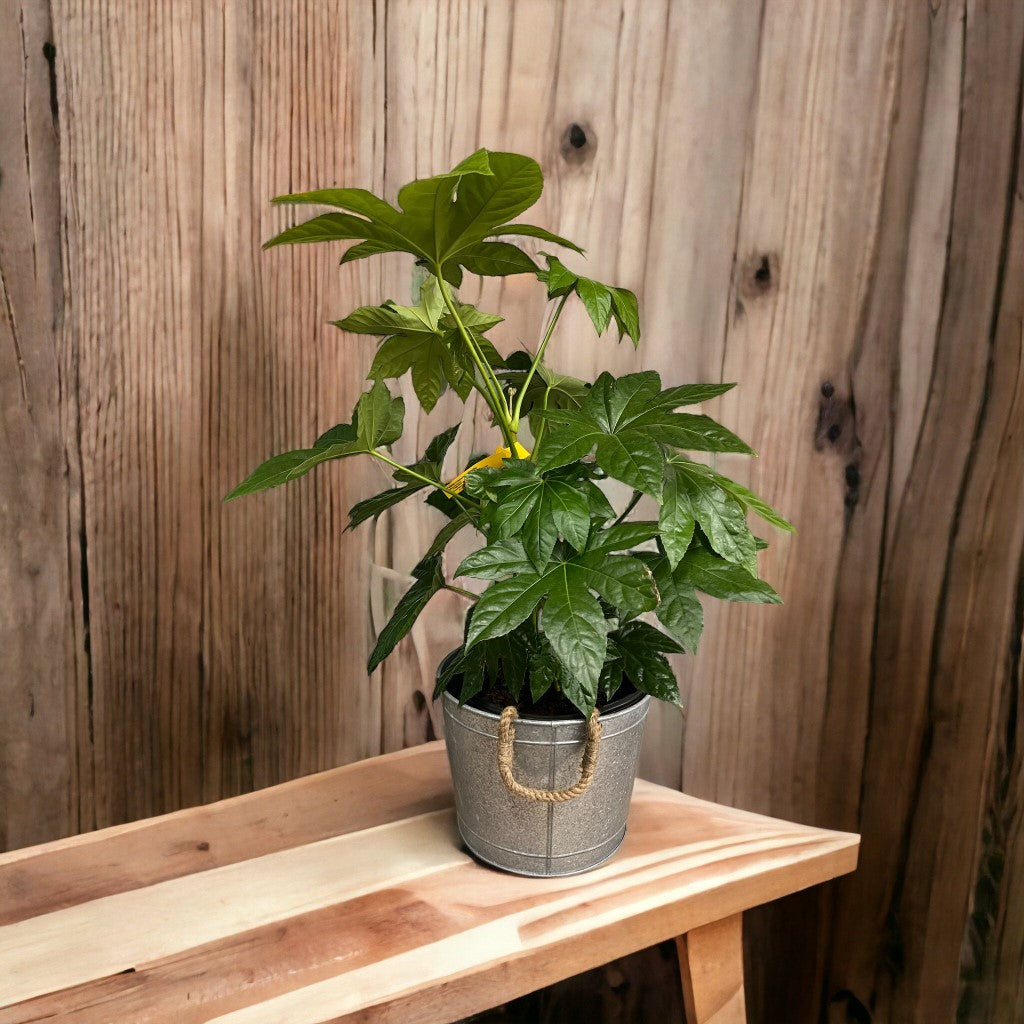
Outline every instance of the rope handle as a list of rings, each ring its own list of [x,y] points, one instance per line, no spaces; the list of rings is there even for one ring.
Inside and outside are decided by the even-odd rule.
[[[579,781],[572,786],[561,790],[550,790],[522,785],[514,777],[513,765],[515,734],[516,708],[512,705],[505,707],[500,717],[497,752],[497,761],[499,773],[504,784],[512,794],[533,801],[551,803],[563,803],[582,795],[591,785],[596,769],[602,730],[598,717],[599,711],[595,708],[587,722],[587,738],[581,764]]]

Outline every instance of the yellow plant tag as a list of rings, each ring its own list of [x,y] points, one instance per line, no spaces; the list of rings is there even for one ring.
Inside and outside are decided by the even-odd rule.
[[[469,473],[477,469],[499,467],[512,455],[509,447],[498,447],[493,454],[478,461],[459,474],[449,483],[445,485],[447,490],[453,494],[462,492]],[[516,452],[519,459],[527,459],[531,453],[516,441],[515,443]]]

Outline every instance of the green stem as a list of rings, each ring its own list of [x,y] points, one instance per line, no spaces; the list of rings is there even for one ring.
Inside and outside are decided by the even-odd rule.
[[[546,419],[542,418],[538,430],[536,437],[534,439],[533,451],[531,455],[531,460],[536,462],[546,427]],[[545,390],[542,406],[542,410],[546,410],[548,406],[548,401],[552,387],[550,384]]]
[[[479,595],[453,584],[445,583],[442,588],[461,595],[475,601],[479,599]]]
[[[462,496],[439,483],[395,461],[388,456],[375,449],[368,453],[396,469],[418,480],[439,490],[457,502],[464,511],[471,511],[463,501],[473,501],[469,497]],[[476,503],[472,502],[476,508]]]
[[[621,514],[617,518],[612,525],[618,525],[622,523],[639,502],[642,496],[642,492],[634,490],[631,500]]]
[[[435,265],[434,271],[442,297],[483,380],[484,389],[479,389],[493,414],[511,451],[515,452],[516,431],[512,424],[509,410],[503,396],[500,384],[460,317],[440,267]]]
[[[536,353],[517,397],[511,420],[512,431],[518,431],[522,405],[530,382],[542,360],[546,348],[564,308],[570,293],[566,293],[561,299]]]

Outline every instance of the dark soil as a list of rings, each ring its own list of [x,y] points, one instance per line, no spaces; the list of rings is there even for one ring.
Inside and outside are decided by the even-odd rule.
[[[501,684],[489,684],[477,695],[468,702],[470,706],[482,711],[498,714],[508,705],[515,704],[521,717],[579,719],[581,713],[558,691],[550,689],[535,703],[531,700],[528,682],[524,686],[518,703],[512,696],[508,689]],[[602,712],[607,708],[619,709],[640,698],[639,691],[625,682],[610,702],[600,695],[596,705]],[[456,677],[450,690],[457,696],[461,681],[461,677]]]

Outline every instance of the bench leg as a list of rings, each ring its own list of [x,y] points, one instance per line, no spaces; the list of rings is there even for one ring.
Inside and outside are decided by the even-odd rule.
[[[676,939],[687,1024],[746,1024],[743,976],[742,915],[737,915],[694,930]]]

